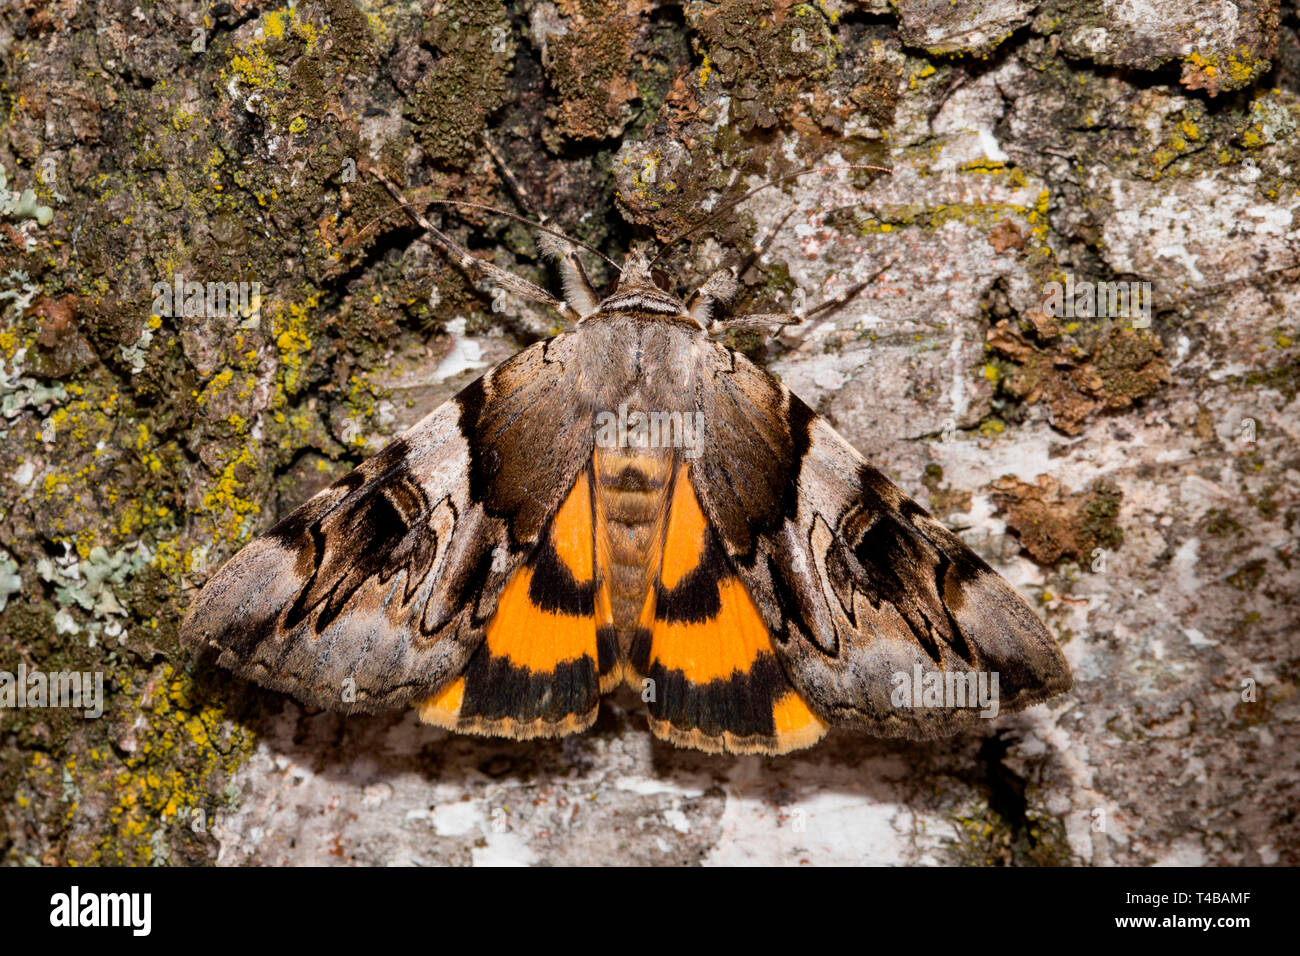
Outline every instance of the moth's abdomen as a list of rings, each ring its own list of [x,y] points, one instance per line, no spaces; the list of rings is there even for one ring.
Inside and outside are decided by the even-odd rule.
[[[660,448],[596,448],[594,457],[596,537],[596,553],[601,581],[597,597],[597,616],[603,626],[611,629],[620,651],[620,660],[625,660],[637,630],[646,626],[645,616],[653,613],[653,607],[646,608],[660,564],[664,523],[673,464],[672,450]],[[616,666],[602,676],[602,686],[608,690],[622,679],[621,668]]]

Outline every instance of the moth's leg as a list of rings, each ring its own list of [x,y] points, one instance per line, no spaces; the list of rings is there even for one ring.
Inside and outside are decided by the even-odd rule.
[[[887,271],[893,265],[891,260],[866,280],[849,287],[832,298],[825,300],[806,310],[781,313],[759,313],[731,318],[714,322],[709,328],[710,333],[729,330],[742,331],[772,329],[772,335],[777,335],[787,326],[801,324],[809,320],[832,313],[850,301]]]
[[[580,314],[586,316],[598,308],[599,299],[574,246],[563,238],[544,232],[538,237],[543,253],[557,261],[566,301]],[[550,226],[551,218],[538,207],[530,193],[515,175],[485,132],[482,137],[485,147],[505,179],[516,201],[526,214],[537,220],[542,226]]]
[[[413,221],[427,232],[459,266],[477,276],[486,278],[503,288],[518,295],[522,298],[550,306],[568,321],[576,322],[582,317],[569,303],[557,298],[537,285],[502,268],[470,255],[465,249],[436,227],[421,213],[405,200],[400,190],[379,170],[371,167],[370,171],[385,187]]]
[[[804,316],[791,312],[784,313],[757,313],[733,317],[713,323],[709,328],[710,334],[728,331],[771,331],[771,335],[777,335],[787,326],[801,324],[804,320]]]
[[[737,266],[735,274],[738,278],[743,277],[768,250],[789,219],[795,211],[795,207],[790,208],[767,234],[759,239],[753,246],[749,255]]]
[[[719,306],[725,306],[734,295],[738,287],[738,282],[768,249],[794,211],[790,209],[768,233],[755,243],[749,255],[738,263],[723,267],[712,274],[701,287],[689,296],[685,304],[689,313],[704,327],[708,328],[717,322],[716,311]]]
[[[689,314],[704,328],[709,328],[716,323],[713,312],[717,306],[724,305],[735,295],[738,285],[734,268],[723,268],[714,272],[684,303]]]

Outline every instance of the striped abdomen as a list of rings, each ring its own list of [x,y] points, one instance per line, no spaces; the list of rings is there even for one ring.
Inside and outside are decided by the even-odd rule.
[[[613,629],[620,660],[626,660],[632,640],[639,628],[648,628],[652,618],[654,587],[660,568],[668,496],[673,468],[673,452],[663,448],[597,448],[594,458],[595,555],[600,580],[596,600],[597,622]],[[618,666],[601,678],[606,689],[623,678]]]

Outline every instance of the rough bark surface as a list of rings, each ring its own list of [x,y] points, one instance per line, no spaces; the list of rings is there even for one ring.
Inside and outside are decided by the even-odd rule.
[[[0,854],[7,863],[689,863],[1300,864],[1297,606],[1300,448],[1296,315],[1300,315],[1300,45],[1295,7],[1265,0],[684,2],[319,0],[298,3],[9,0],[0,18],[0,671],[102,671],[106,687],[101,720],[64,707],[0,711]],[[455,198],[519,208],[483,140],[489,138],[543,211],[617,260],[634,240],[664,240],[760,181],[819,164],[879,164],[894,171],[815,175],[765,191],[704,225],[668,261],[683,287],[789,216],[767,253],[744,277],[737,310],[771,311],[824,298],[890,267],[846,308],[773,341],[738,340],[1022,589],[1064,647],[1077,681],[1071,694],[970,736],[920,746],[836,733],[815,749],[781,759],[708,757],[653,742],[632,696],[613,699],[592,732],[560,742],[519,743],[451,736],[404,715],[348,718],[319,713],[195,665],[176,638],[188,596],[239,546],[504,356],[555,330],[555,317],[473,284],[426,242],[365,170],[374,165],[408,186],[410,199]],[[549,284],[534,234],[503,218],[472,212],[443,220],[476,254]],[[1151,322],[1050,309],[1050,283],[1143,282]],[[260,282],[260,311],[213,316],[162,304],[154,284]]]

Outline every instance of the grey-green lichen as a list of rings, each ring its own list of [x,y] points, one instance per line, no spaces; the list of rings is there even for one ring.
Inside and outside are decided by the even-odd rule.
[[[35,192],[31,187],[15,193],[8,188],[8,180],[4,165],[0,163],[0,217],[19,223],[31,219],[41,226],[48,226],[53,221],[53,211],[51,207],[39,203]],[[29,240],[33,245],[35,240]]]

